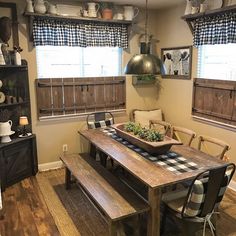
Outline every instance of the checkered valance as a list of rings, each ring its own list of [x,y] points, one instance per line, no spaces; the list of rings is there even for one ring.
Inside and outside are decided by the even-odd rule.
[[[197,46],[211,44],[219,44],[236,43],[236,12],[230,12],[226,13],[212,16],[207,16],[199,18],[194,21],[194,46]]]
[[[128,25],[120,23],[115,23],[83,21],[75,21],[56,19],[47,19],[35,18],[33,22],[33,37],[35,46],[45,45],[58,46],[68,46],[91,47],[95,46],[98,47],[102,47],[104,46],[113,47],[128,48]]]

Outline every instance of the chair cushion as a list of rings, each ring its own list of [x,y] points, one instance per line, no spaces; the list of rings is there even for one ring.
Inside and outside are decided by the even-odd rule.
[[[208,179],[207,175],[203,175],[206,176],[200,179],[196,180],[195,181],[192,190],[191,194],[189,196],[188,201],[185,208],[184,213],[185,216],[192,217],[199,216],[202,210],[203,204],[205,200],[205,194],[207,190]],[[184,204],[184,201],[187,194],[187,191],[182,190],[184,191],[175,191],[168,193],[165,197],[165,193],[163,196],[163,201],[173,210],[180,213],[182,210],[183,204],[181,207],[181,203]],[[226,171],[225,176],[221,184],[221,186],[215,206],[216,207],[218,206],[223,197],[225,191],[230,180],[231,171]]]
[[[142,127],[149,127],[149,121],[152,120],[163,120],[162,117],[162,113],[161,109],[158,109],[154,110],[147,111],[139,110],[135,110],[134,113],[134,120],[136,123],[140,123]]]
[[[88,128],[91,129],[101,128],[112,125],[113,124],[114,124],[113,120],[114,119],[110,118],[106,120],[96,121],[89,121],[88,124]]]

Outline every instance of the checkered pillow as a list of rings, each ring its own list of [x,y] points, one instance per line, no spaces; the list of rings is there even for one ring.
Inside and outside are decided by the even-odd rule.
[[[204,178],[197,180],[195,180],[192,190],[191,194],[189,196],[184,213],[185,216],[195,217],[200,215],[202,211],[204,203],[206,191],[207,191],[208,180],[208,176]],[[227,172],[226,170],[225,176],[221,184],[221,186],[215,206],[216,207],[218,206],[222,199],[225,191],[230,181],[230,177],[232,172],[232,170],[228,170]]]
[[[88,124],[88,128],[90,129],[103,128],[107,126],[109,126],[113,124],[114,124],[113,120],[114,119],[110,118],[106,120],[96,121],[89,121]]]

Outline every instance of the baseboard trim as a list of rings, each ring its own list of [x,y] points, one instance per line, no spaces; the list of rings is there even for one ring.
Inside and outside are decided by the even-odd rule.
[[[229,183],[229,188],[235,191],[236,191],[236,181],[231,180],[230,185]]]
[[[55,161],[57,162],[52,162],[41,164],[40,163],[38,167],[40,172],[45,171],[56,169],[63,167],[63,165],[62,161]]]

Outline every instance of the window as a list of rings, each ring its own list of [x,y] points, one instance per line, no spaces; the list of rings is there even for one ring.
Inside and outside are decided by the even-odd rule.
[[[201,78],[213,79],[222,80],[231,80],[236,81],[236,66],[235,68],[236,60],[236,44],[220,44],[216,45],[204,45],[199,47],[198,54],[198,77]]]
[[[120,111],[125,109],[125,76],[120,76],[121,70],[122,49],[113,47],[90,47],[86,48],[78,47],[56,46],[36,46],[37,66],[39,79],[36,82],[38,116],[40,120],[44,119],[57,118],[72,116],[84,115],[90,112],[103,111]]]
[[[193,86],[193,101],[192,114],[195,116],[229,125],[236,126],[236,69],[235,65],[236,61],[236,44],[222,44],[217,45],[205,45],[199,47],[198,72],[198,78],[195,78]]]
[[[122,49],[117,47],[89,47],[85,48],[79,47],[55,46],[36,46],[37,66],[38,78],[55,78],[86,77],[109,76],[118,76],[122,74]]]

